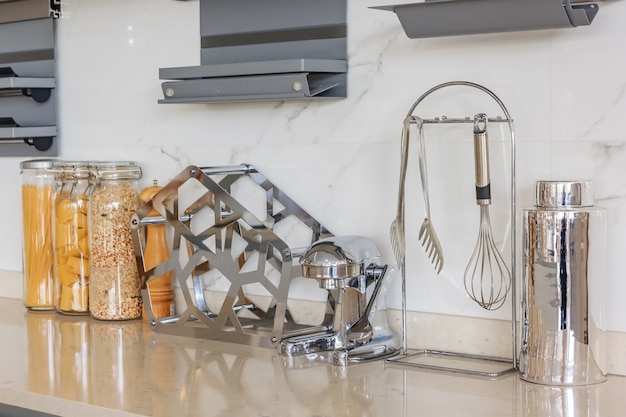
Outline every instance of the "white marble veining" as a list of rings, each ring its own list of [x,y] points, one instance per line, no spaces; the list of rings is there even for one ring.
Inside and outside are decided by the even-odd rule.
[[[607,329],[626,333],[626,305],[621,301],[626,289],[621,260],[626,249],[626,178],[623,174],[626,138],[621,122],[625,111],[626,57],[622,53],[626,2],[603,2],[593,25],[574,29],[414,40],[406,38],[394,14],[367,8],[382,3],[375,0],[348,0],[349,97],[341,100],[220,104],[156,104],[161,95],[158,68],[199,64],[198,1],[148,0],[95,2],[86,0],[65,1],[65,17],[56,21],[60,159],[134,159],[143,164],[145,185],[157,178],[163,184],[190,164],[203,166],[251,163],[336,234],[362,234],[375,240],[390,263],[392,259],[388,228],[395,215],[401,122],[413,101],[429,88],[446,81],[465,80],[485,85],[503,100],[515,121],[517,145],[517,192],[519,208],[533,204],[533,183],[539,179],[592,179],[597,204],[608,208]],[[427,149],[433,219],[447,256],[442,276],[435,276],[416,238],[423,213],[415,153],[411,157],[407,189],[408,271],[408,310],[462,316],[502,319],[510,317],[508,308],[489,314],[473,304],[464,293],[462,273],[473,248],[479,215],[473,201],[471,132],[427,132]],[[0,242],[0,270],[21,271],[19,158],[1,158],[0,174],[3,178],[5,202],[0,209],[4,237]],[[423,105],[424,116],[471,116],[480,111],[495,112],[494,103],[477,93],[460,90],[442,92]],[[492,210],[495,235],[505,242],[507,183],[506,133],[493,129],[494,203]],[[389,308],[400,308],[400,284],[397,279],[388,293]]]

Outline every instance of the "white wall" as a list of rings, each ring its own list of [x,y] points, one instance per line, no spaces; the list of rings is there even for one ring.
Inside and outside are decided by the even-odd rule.
[[[220,104],[170,105],[156,104],[161,95],[158,68],[199,65],[198,2],[165,0],[74,0],[66,2],[64,17],[56,21],[60,142],[60,159],[136,159],[143,165],[145,186],[156,178],[163,184],[189,164],[204,166],[251,163],[335,234],[361,234],[371,237],[393,263],[388,229],[395,215],[401,122],[412,103],[429,88],[446,81],[464,80],[482,84],[500,97],[516,122],[518,207],[533,204],[533,184],[538,179],[593,179],[597,205],[608,208],[608,329],[626,332],[626,304],[621,301],[626,290],[621,261],[626,248],[624,211],[626,207],[626,147],[623,119],[626,114],[626,58],[624,54],[626,2],[603,2],[593,25],[574,29],[415,40],[407,38],[393,13],[367,9],[385,2],[373,0],[348,0],[349,75],[348,98],[340,100]],[[433,220],[443,243],[447,261],[441,276],[435,276],[416,238],[423,215],[416,155],[412,153],[407,184],[408,306],[410,310],[507,319],[508,309],[486,314],[465,296],[462,272],[474,246],[479,214],[473,199],[473,161],[470,130],[441,131],[436,127],[426,131]],[[18,271],[21,267],[19,158],[1,158],[0,169],[5,191],[0,213],[4,238],[0,242],[0,269]],[[418,112],[420,116],[471,116],[481,111],[496,112],[492,101],[479,91],[454,87],[434,96]],[[498,127],[493,130],[494,185],[493,228],[498,241],[505,237],[508,159],[507,132]],[[397,279],[388,294],[390,307],[400,308],[400,285]]]

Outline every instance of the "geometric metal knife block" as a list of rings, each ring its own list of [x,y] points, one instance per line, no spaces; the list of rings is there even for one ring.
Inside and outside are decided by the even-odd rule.
[[[322,324],[302,325],[294,321],[287,305],[290,285],[294,277],[301,277],[301,265],[293,261],[299,257],[298,249],[289,247],[276,231],[283,222],[294,222],[308,234],[301,250],[319,239],[333,236],[322,225],[294,202],[252,166],[242,165],[207,168],[188,166],[134,213],[130,222],[136,259],[142,286],[142,296],[147,322],[155,332],[230,342],[262,347],[277,347],[283,338],[332,328],[334,301],[329,295]],[[185,306],[177,306],[182,312],[169,317],[155,319],[152,309],[147,282],[172,270],[175,281],[182,290]],[[145,227],[152,224],[165,224],[170,243],[170,258],[148,270],[144,267]],[[265,202],[265,213],[254,213],[233,195],[242,182],[257,188]],[[226,282],[225,296],[220,306],[210,308],[205,296],[204,278],[207,274],[217,275],[219,282]],[[248,198],[251,193],[242,193],[242,197]]]

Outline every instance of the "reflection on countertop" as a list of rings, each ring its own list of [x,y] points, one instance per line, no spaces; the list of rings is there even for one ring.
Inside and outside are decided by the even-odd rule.
[[[4,335],[0,358],[0,402],[58,415],[123,416],[135,415],[158,416],[407,416],[422,415],[426,416],[603,417],[622,415],[626,405],[626,378],[611,376],[607,382],[583,387],[552,387],[526,383],[513,374],[494,380],[392,366],[380,361],[353,365],[343,368],[323,364],[306,368],[291,369],[280,355],[272,350],[154,333],[143,321],[104,322],[85,317],[26,311],[19,300],[0,299],[0,333]]]

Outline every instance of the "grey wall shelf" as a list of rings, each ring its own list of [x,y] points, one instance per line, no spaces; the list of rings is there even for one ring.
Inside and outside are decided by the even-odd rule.
[[[49,17],[52,10],[50,5],[56,2],[53,0],[5,0],[0,2],[0,23],[12,22],[44,18]]]
[[[44,152],[50,149],[57,134],[57,126],[25,127],[3,127],[0,123],[0,135],[3,147],[0,151],[4,151],[4,146],[11,145],[19,145],[22,147],[26,145],[32,146],[38,153],[32,152],[28,154],[37,155],[48,155]],[[16,152],[14,156],[24,156],[24,152]],[[2,152],[0,155],[9,156]]]
[[[8,23],[0,23],[0,101],[0,156],[17,156],[40,157],[57,155],[56,96],[54,26],[48,1],[17,0],[13,2],[0,2],[0,14]],[[25,16],[38,16],[24,20],[15,20]]]
[[[49,90],[56,87],[56,82],[55,78],[31,77],[0,77],[0,90],[23,89],[45,89]]]
[[[254,0],[200,0],[201,66],[162,68],[159,72],[160,79],[169,81],[162,82],[163,98],[159,103],[178,103],[312,99],[334,99],[347,97],[347,47],[346,0],[268,0],[261,2]]]
[[[165,99],[160,103],[234,101],[253,101],[316,98],[337,98],[346,96],[345,80],[347,69],[347,62],[338,60],[295,60],[288,60],[253,62],[232,64],[221,64],[160,70],[161,78],[185,80],[185,82],[174,81],[161,83]]]
[[[395,12],[408,38],[420,38],[505,32],[546,29],[569,28],[591,24],[598,10],[597,3],[574,3],[569,0],[428,0],[424,2],[371,7],[375,9]]]

